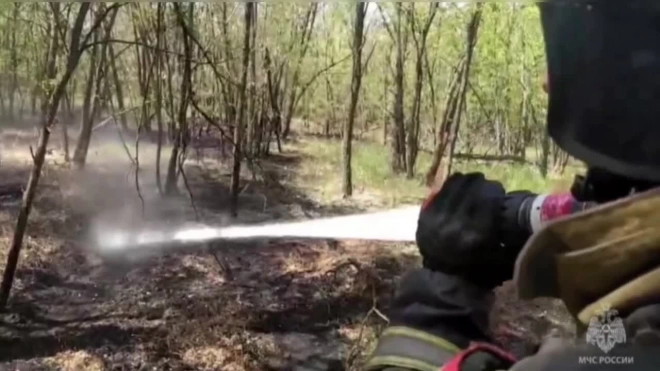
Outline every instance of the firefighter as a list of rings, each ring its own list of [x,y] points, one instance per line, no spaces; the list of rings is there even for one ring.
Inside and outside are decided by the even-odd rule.
[[[384,331],[366,366],[369,371],[480,371],[607,370],[612,369],[657,370],[660,363],[659,352],[648,352],[646,346],[660,346],[660,300],[647,302],[633,311],[623,314],[629,340],[610,354],[635,354],[634,364],[586,364],[578,362],[580,356],[605,356],[598,348],[574,340],[548,339],[536,354],[520,360],[494,345],[488,331],[489,307],[493,300],[493,289],[512,278],[517,253],[530,235],[527,231],[508,226],[504,204],[520,205],[536,195],[527,192],[507,193],[500,183],[486,179],[482,173],[450,175],[439,192],[430,196],[423,206],[418,221],[417,242],[424,266],[405,275],[391,306],[389,327]],[[543,89],[549,89],[548,128],[550,136],[561,148],[587,165],[587,174],[575,183],[571,193],[581,201],[604,203],[660,185],[660,14],[660,3],[642,0],[552,1],[539,3],[548,65],[548,79]]]

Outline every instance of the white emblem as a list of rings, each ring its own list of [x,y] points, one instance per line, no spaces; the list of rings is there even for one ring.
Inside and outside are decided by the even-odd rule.
[[[626,341],[626,333],[622,319],[618,317],[618,311],[612,309],[608,306],[603,308],[600,313],[591,319],[586,335],[587,343],[597,346],[604,352],[607,353],[613,349],[618,344],[624,344]]]

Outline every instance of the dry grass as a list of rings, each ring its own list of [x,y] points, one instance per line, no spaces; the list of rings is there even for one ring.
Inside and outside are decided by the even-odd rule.
[[[207,347],[193,348],[187,350],[183,355],[182,359],[190,365],[201,371],[212,370],[217,370],[221,368],[225,370],[232,370],[241,371],[245,369],[242,366],[234,364],[227,364],[227,361],[230,356],[226,349],[215,347]]]
[[[45,363],[59,371],[103,371],[107,370],[104,361],[100,358],[83,351],[68,351],[59,353],[56,356],[45,359]]]
[[[310,344],[300,345],[305,336],[310,336],[310,343],[321,339],[304,333],[303,328],[329,325],[337,329],[336,336],[346,345],[346,349],[362,349],[352,362],[356,364],[363,359],[384,322],[373,315],[363,326],[363,318],[372,301],[382,300],[383,287],[392,290],[395,278],[385,270],[394,268],[393,272],[400,272],[403,266],[396,263],[394,252],[383,246],[372,246],[354,243],[345,245],[335,251],[319,246],[306,246],[302,248],[287,248],[255,258],[269,263],[273,272],[265,272],[262,264],[255,263],[253,272],[243,272],[243,277],[252,276],[251,280],[240,282],[241,287],[264,287],[260,292],[236,291],[227,286],[225,295],[220,295],[212,302],[202,302],[203,307],[188,307],[189,312],[195,312],[195,317],[183,322],[168,323],[167,346],[170,352],[183,354],[183,359],[201,369],[241,369],[258,370],[267,365],[274,368],[283,367],[299,358],[305,358],[304,354],[328,350],[328,344],[321,343],[309,349]],[[288,310],[294,308],[308,320],[298,324],[272,323],[275,327],[282,325],[282,332],[264,333],[260,331],[238,329],[251,327],[261,316]],[[341,305],[335,308],[331,301],[344,297],[363,298],[364,313],[352,314]],[[320,304],[323,309],[326,301],[328,306],[320,314],[310,308]],[[336,345],[330,345],[328,351],[336,351]],[[229,301],[222,301],[220,296],[234,299]],[[384,260],[372,259],[381,254]],[[378,290],[377,297],[372,297],[374,289]],[[301,330],[286,329],[292,325]],[[376,279],[375,275],[380,275],[383,279]]]
[[[353,165],[354,198],[350,202],[381,207],[389,207],[402,204],[418,204],[426,195],[427,189],[424,183],[425,173],[431,161],[430,154],[420,153],[417,166],[417,175],[412,179],[405,179],[405,176],[393,176],[389,169],[390,150],[380,144],[360,142],[354,144]],[[305,156],[291,182],[324,203],[341,203],[341,189],[342,171],[341,142],[334,140],[324,140],[309,138],[301,138],[291,147]],[[515,165],[504,163],[470,163],[458,162],[454,170],[465,172],[479,171],[484,173],[488,178],[502,182],[507,190],[530,190],[538,192],[555,192],[568,190],[576,172],[581,171],[581,167],[569,167],[564,175],[551,174],[548,178],[543,178],[536,167],[529,165]]]
[[[38,267],[45,263],[48,256],[65,244],[66,236],[62,229],[67,223],[68,214],[64,207],[63,200],[57,186],[57,181],[54,169],[46,169],[43,173],[40,191],[38,193],[31,214],[23,244],[21,259],[23,266]],[[2,184],[10,185],[23,188],[29,175],[28,160],[20,155],[19,151],[11,151],[5,150],[2,154],[8,156],[3,158],[2,175]],[[0,246],[10,246],[20,203],[20,197],[11,202],[12,207],[0,207]],[[8,252],[7,248],[0,248],[0,261],[5,261]]]

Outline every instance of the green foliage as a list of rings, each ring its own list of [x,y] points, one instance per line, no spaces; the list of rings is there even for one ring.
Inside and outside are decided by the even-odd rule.
[[[417,203],[426,196],[428,191],[423,182],[423,178],[420,174],[416,179],[409,180],[391,174],[388,168],[389,150],[380,144],[361,142],[354,145],[353,175],[357,199],[364,198],[371,200],[385,200],[390,205]],[[340,141],[318,140],[305,140],[295,145],[293,149],[303,154],[304,161],[295,174],[297,184],[324,201],[341,199],[341,145]],[[547,179],[542,177],[535,166],[503,163],[498,164],[467,162],[458,161],[455,171],[468,172],[483,172],[490,179],[501,181],[508,191],[521,190],[530,190],[536,192],[549,192],[566,191],[570,185],[573,173],[580,169],[575,168],[561,176]],[[422,152],[419,161],[421,167],[429,166],[430,155]]]
[[[476,144],[503,154],[510,153],[524,130],[532,140],[527,145],[540,146],[544,131],[546,97],[540,86],[546,69],[539,16],[536,6],[505,3],[489,3],[485,10],[471,74],[467,109],[458,150],[468,150]],[[473,7],[443,4],[428,36],[428,54],[422,100],[422,136],[420,140],[423,148],[431,149],[434,144],[434,133],[442,118],[449,88],[458,62],[465,52],[466,38],[466,25]],[[356,131],[364,131],[392,120],[393,80],[392,76],[394,42],[386,30],[395,26],[396,16],[393,3],[379,3],[380,7],[372,5],[367,17],[368,29],[365,56],[373,50],[365,74]],[[311,75],[331,59],[350,54],[348,18],[349,14],[345,4],[332,4],[325,6],[316,30],[317,41],[313,46],[313,50],[305,61],[304,75]],[[312,120],[322,122],[329,117],[336,118],[333,112],[345,108],[350,79],[350,63],[343,63],[332,70],[329,77],[335,95],[329,98],[326,87],[320,86],[310,91],[305,98],[306,112],[312,112]],[[407,32],[405,78],[405,108],[407,117],[413,104],[414,72],[414,46],[409,24],[412,15],[418,24],[425,18],[429,8],[420,3],[416,6],[406,3],[404,7],[408,15],[402,21]],[[336,131],[341,125],[336,121]]]
[[[507,155],[526,155],[526,148],[540,148],[545,132],[546,97],[540,88],[546,67],[538,9],[532,4],[490,2],[485,6],[475,54],[457,151]],[[301,35],[311,2],[259,2],[256,23],[255,76],[250,76],[250,86],[254,88],[251,118],[263,113],[271,119],[268,85],[265,58],[267,50],[271,59],[271,73],[282,76],[278,94],[280,114],[287,116],[294,76],[299,72],[297,90],[306,89],[292,116],[311,121],[318,134],[328,121],[330,134],[339,134],[347,112],[351,73],[351,42],[353,6],[350,2],[328,2],[319,4],[308,50],[302,59]],[[395,40],[390,33],[400,21],[404,35],[405,62],[404,107],[407,122],[411,117],[414,95],[416,48],[412,24],[418,29],[429,14],[429,3],[400,3],[403,13],[399,20],[396,10],[397,3],[370,3],[367,11],[366,40],[363,53],[365,68],[355,128],[360,137],[383,142],[385,125],[393,126]],[[148,72],[143,55],[155,56],[154,46],[160,34],[166,64],[159,78],[165,89],[164,119],[174,121],[173,107],[178,107],[182,82],[182,31],[177,23],[172,3],[165,3],[162,30],[156,29],[159,4],[137,2],[123,6],[112,31],[112,38],[124,42],[113,44],[126,107],[136,107],[155,99],[153,80],[146,94],[140,86]],[[205,99],[200,104],[215,116],[223,116],[227,104],[235,105],[244,34],[243,3],[211,3],[195,3],[195,12],[188,25],[195,38],[193,85],[196,97]],[[456,69],[466,51],[467,25],[475,8],[474,4],[442,3],[428,34],[421,103],[420,147],[427,152],[433,151]],[[1,3],[0,8],[0,28],[3,32],[0,62],[4,72],[0,77],[1,89],[7,89],[15,71],[21,84],[17,95],[24,99],[31,94],[32,88],[47,86],[41,77],[52,30],[53,15],[48,3]],[[65,70],[66,43],[76,5],[70,2],[61,11],[62,41],[58,61],[58,75]],[[70,88],[77,103],[83,94],[88,73],[91,49],[87,49],[75,74]],[[388,177],[388,155],[378,156],[379,173],[356,170],[367,182]],[[428,154],[421,154],[415,168],[422,174],[428,165]],[[12,34],[17,36],[16,48],[10,48]],[[88,24],[94,19],[90,13]]]

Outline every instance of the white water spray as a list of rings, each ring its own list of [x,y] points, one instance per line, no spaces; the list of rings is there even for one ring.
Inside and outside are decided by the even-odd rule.
[[[269,224],[250,226],[246,225],[221,227],[201,226],[183,228],[176,230],[155,230],[133,231],[119,230],[113,231],[105,230],[96,234],[93,248],[104,257],[123,256],[128,253],[146,254],[189,246],[196,247],[203,243],[231,240],[235,241],[260,239],[289,238],[384,241],[395,242],[414,242],[418,216],[420,210],[420,206],[409,206],[387,211],[336,217],[324,218],[308,221]]]

